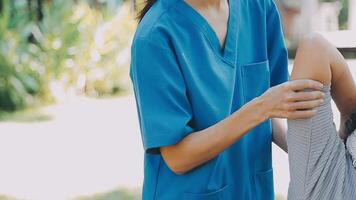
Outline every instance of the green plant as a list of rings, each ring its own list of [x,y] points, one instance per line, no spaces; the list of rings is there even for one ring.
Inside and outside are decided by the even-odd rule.
[[[348,17],[349,4],[349,0],[340,0],[341,4],[341,9],[339,17],[339,22],[341,30],[342,29],[347,29]]]
[[[19,199],[7,196],[1,195],[0,196],[0,200],[19,200]]]
[[[115,12],[105,7],[92,6],[86,1],[37,1],[42,3],[35,12],[42,17],[31,14],[26,3],[30,1],[5,0],[1,1],[0,10],[0,110],[14,111],[32,105],[40,100],[44,102],[51,102],[64,97],[68,93],[83,94],[96,97],[115,94],[126,90],[129,82],[128,71],[131,39],[136,25],[133,14],[128,3],[124,4]],[[94,5],[100,5],[99,1]]]
[[[137,192],[131,191],[124,189],[119,189],[111,191],[104,193],[96,194],[92,196],[82,197],[75,198],[75,200],[137,200],[141,199],[141,195]]]
[[[19,28],[14,25],[16,23],[21,24],[25,23],[21,20],[16,18],[16,22],[11,22],[11,16],[13,12],[10,7],[9,0],[3,1],[2,9],[0,13],[0,110],[6,110],[11,111],[22,108],[33,101],[33,96],[39,93],[40,76],[36,70],[30,67],[31,63],[26,46],[27,46],[26,36],[19,34]]]

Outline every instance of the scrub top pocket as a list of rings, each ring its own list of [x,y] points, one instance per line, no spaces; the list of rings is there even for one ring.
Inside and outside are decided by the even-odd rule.
[[[255,175],[256,191],[256,200],[274,200],[274,194],[269,191],[274,191],[273,173],[273,169],[268,169],[270,170],[259,172],[258,171]]]
[[[246,103],[259,96],[262,95],[265,91],[269,89],[270,85],[270,77],[269,62],[267,59],[266,61],[249,64],[243,65],[242,68],[242,77],[243,81],[244,97],[245,103]]]
[[[231,192],[230,189],[230,185],[226,185],[222,187],[222,188],[212,192],[208,193],[202,193],[198,194],[192,193],[185,193],[183,199],[186,200],[223,200],[230,199],[230,196],[229,196]]]

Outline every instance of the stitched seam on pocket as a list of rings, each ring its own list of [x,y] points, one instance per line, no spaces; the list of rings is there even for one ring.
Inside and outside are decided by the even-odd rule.
[[[218,190],[206,193],[194,193],[186,192],[185,191],[184,196],[188,196],[195,199],[200,199],[202,200],[213,197],[216,197],[216,195],[223,193],[231,186],[228,184],[219,189]]]
[[[272,168],[270,169],[269,169],[265,171],[259,171],[255,172],[255,176],[265,175],[271,172],[272,170],[273,172],[273,168]]]
[[[261,178],[272,176],[272,187],[274,187],[273,184],[273,168],[270,169],[265,171],[258,171],[254,173],[255,189],[256,194],[259,195],[261,194],[258,192],[262,192],[257,190],[257,183],[261,184]],[[256,199],[259,200],[262,198],[260,197],[258,198]],[[267,182],[263,181],[264,182],[266,183]],[[264,178],[263,180],[265,180]],[[264,186],[266,186],[265,184]],[[261,188],[260,189],[261,191]]]
[[[269,62],[268,58],[267,60],[259,62],[254,63],[250,63],[242,65],[243,66],[245,67],[248,66],[260,65],[265,63],[269,63]]]

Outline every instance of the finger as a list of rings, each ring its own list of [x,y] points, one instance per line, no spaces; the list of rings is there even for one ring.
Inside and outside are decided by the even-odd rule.
[[[291,109],[294,110],[310,110],[318,107],[325,101],[321,99],[318,100],[307,101],[303,101],[297,102],[291,104]]]
[[[325,95],[325,93],[320,91],[310,91],[308,92],[295,92],[290,99],[292,102],[301,101],[308,101],[320,99],[324,99]]]
[[[290,86],[293,91],[296,91],[308,89],[321,90],[323,88],[323,84],[317,81],[306,79],[302,79],[298,80],[295,80],[290,82]]]
[[[316,115],[317,113],[317,111],[315,110],[305,110],[301,111],[297,110],[298,111],[294,111],[290,112],[288,119],[293,119],[291,120],[300,119],[307,119],[312,117]]]

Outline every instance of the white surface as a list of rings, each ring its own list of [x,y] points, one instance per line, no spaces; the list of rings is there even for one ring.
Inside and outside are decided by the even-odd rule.
[[[139,136],[135,105],[132,97],[118,99],[104,100],[95,100],[81,99],[64,105],[48,108],[47,112],[54,115],[54,120],[49,122],[24,124],[14,123],[0,123],[0,194],[36,200],[61,200],[80,195],[106,191],[119,187],[137,187],[141,185],[142,175],[142,153],[141,140]]]
[[[320,32],[321,36],[322,35],[335,46],[339,48],[356,48],[356,30],[351,31],[349,30],[345,31],[341,31],[327,32]]]

